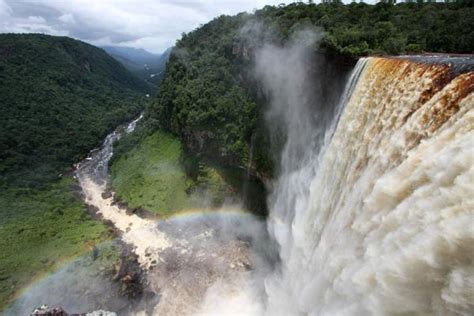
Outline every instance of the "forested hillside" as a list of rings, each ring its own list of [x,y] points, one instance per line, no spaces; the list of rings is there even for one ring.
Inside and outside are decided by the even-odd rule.
[[[143,109],[148,85],[137,78],[101,49],[70,38],[31,34],[26,35],[0,34],[0,215],[2,219],[0,225],[0,312],[19,290],[34,278],[57,266],[65,259],[90,250],[91,246],[110,238],[111,233],[105,225],[91,218],[79,195],[79,189],[71,174],[72,164],[79,161],[92,149],[101,143],[106,134],[122,123],[138,115]]]
[[[38,185],[55,178],[100,142],[104,136],[119,124],[137,115],[143,107],[143,102],[147,87],[145,83],[132,75],[119,63],[100,49],[82,42],[64,37],[57,37],[35,34],[22,35],[2,34],[0,40],[0,181],[1,185]]]
[[[439,3],[425,4],[405,3],[396,5],[380,3],[372,5],[362,3],[346,5],[340,4],[314,4],[296,3],[285,6],[267,6],[253,14],[240,14],[236,16],[221,16],[190,33],[184,35],[178,42],[170,58],[164,80],[148,114],[148,123],[152,129],[163,129],[178,135],[192,152],[233,165],[247,166],[251,155],[253,169],[271,174],[272,164],[269,154],[269,147],[262,121],[265,104],[258,87],[253,81],[251,70],[253,53],[258,46],[267,43],[283,45],[296,30],[311,29],[320,34],[321,39],[314,49],[315,53],[328,61],[323,64],[336,66],[322,69],[343,77],[358,56],[375,55],[391,55],[428,52],[453,53],[471,53],[474,49],[474,4],[468,0],[450,4]]]

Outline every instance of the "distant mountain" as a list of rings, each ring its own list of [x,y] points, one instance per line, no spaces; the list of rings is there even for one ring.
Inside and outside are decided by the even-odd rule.
[[[131,48],[132,47],[109,46],[104,46],[100,48],[102,48],[110,55],[119,61],[128,69],[132,71],[142,70],[147,64],[151,64],[155,63],[160,57],[160,55],[151,53],[143,49]]]
[[[154,85],[158,85],[162,80],[167,61],[168,61],[172,48],[169,48],[161,54],[154,54],[142,49],[128,47],[110,46],[103,46],[102,48],[110,55],[125,66],[129,70],[135,74],[140,78]]]
[[[119,124],[128,120],[137,115],[143,109],[145,93],[149,93],[149,85],[130,73],[126,68],[99,48],[74,39],[36,34],[0,34],[0,187],[4,184],[32,185],[41,184],[63,172],[65,168],[77,161],[91,149],[98,145],[104,136]]]
[[[154,54],[143,49],[139,48],[126,47],[114,46],[103,46],[102,48],[110,54],[114,56],[118,56],[139,64],[146,64],[152,62],[160,57],[160,54]]]

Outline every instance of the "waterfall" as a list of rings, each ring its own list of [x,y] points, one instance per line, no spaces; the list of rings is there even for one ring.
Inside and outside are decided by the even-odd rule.
[[[317,114],[308,112],[306,91],[308,87],[304,72],[307,48],[300,47],[263,49],[257,56],[257,71],[272,103],[271,115],[284,113],[282,121],[286,126],[286,144],[281,155],[280,174],[270,199],[269,231],[280,246],[281,268],[266,280],[267,315],[350,315],[431,314],[445,315],[474,313],[474,77],[473,60],[468,58],[471,68],[458,72],[450,62],[407,58],[369,58],[360,60],[349,79],[339,107],[332,121],[323,131],[308,119]],[[267,69],[271,55],[277,55],[281,61],[278,67]]]

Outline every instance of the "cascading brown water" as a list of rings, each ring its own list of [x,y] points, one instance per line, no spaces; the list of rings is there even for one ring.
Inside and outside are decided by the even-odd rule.
[[[472,57],[439,60],[441,58],[371,58],[360,60],[357,66],[360,76],[354,76],[349,84],[357,83],[350,95],[334,131],[326,131],[327,141],[321,150],[308,149],[305,163],[296,167],[284,165],[292,161],[282,153],[282,174],[272,198],[269,228],[280,245],[281,271],[267,279],[268,315],[379,315],[405,313],[449,315],[454,314],[472,314],[474,309],[474,76]],[[264,84],[272,87],[270,94],[280,90],[273,79],[263,77]],[[287,149],[295,138],[304,139],[305,130],[298,135],[287,135]],[[285,100],[293,112],[299,109],[289,100]],[[294,201],[283,207],[279,201]],[[307,170],[315,170],[310,179]],[[309,191],[298,190],[306,185]]]

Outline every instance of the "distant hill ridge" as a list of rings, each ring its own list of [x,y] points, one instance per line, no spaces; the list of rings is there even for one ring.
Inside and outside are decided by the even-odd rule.
[[[160,54],[154,54],[145,50],[141,48],[126,47],[118,46],[101,46],[105,50],[110,54],[117,55],[135,62],[139,62],[144,64],[157,59],[162,55]]]
[[[125,47],[117,46],[103,46],[102,48],[110,55],[125,66],[129,70],[140,78],[154,85],[158,85],[161,81],[163,77],[165,68],[171,52],[172,48],[168,48],[161,54],[154,54],[140,48]]]

